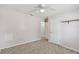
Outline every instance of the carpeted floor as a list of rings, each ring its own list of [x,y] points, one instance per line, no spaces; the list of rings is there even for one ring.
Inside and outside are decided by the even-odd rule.
[[[73,51],[60,46],[52,43],[50,43],[46,40],[41,40],[37,41],[25,44],[19,45],[14,47],[3,49],[1,53],[0,51],[1,54],[73,54],[77,53]]]

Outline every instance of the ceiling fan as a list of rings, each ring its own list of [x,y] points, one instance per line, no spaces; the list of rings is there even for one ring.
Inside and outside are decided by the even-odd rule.
[[[32,10],[27,13],[26,12],[23,14],[28,14],[32,16],[34,15],[31,13],[38,11],[41,13],[47,12],[45,11],[47,10],[51,11],[49,10],[54,11],[56,11],[56,9],[50,7],[45,4],[40,4],[38,5],[32,9]]]

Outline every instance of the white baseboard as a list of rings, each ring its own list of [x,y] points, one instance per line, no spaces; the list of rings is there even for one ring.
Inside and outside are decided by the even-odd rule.
[[[0,49],[0,53],[1,51],[3,49]]]
[[[7,48],[8,48],[16,46],[23,44],[29,43],[32,42],[40,40],[42,39],[40,38],[38,38],[38,40],[37,39],[29,41],[23,42],[21,42],[17,44],[9,46],[4,48],[0,48],[0,50]]]
[[[71,50],[77,52],[79,52],[79,50],[69,47],[65,45],[64,45],[54,42],[48,41],[50,42],[58,45]]]

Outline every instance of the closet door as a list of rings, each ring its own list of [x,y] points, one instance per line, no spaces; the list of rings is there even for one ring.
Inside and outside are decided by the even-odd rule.
[[[45,28],[45,22],[43,21],[41,21],[41,38],[44,38]]]

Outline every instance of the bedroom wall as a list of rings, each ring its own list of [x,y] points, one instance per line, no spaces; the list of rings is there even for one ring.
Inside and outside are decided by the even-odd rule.
[[[79,19],[79,12],[77,11],[75,12],[65,13],[59,16],[51,17],[49,21],[50,28],[49,37],[49,42],[52,42],[60,45],[65,47],[79,52],[79,21],[71,22],[69,24],[67,23],[61,23],[61,21],[66,20],[70,20]]]
[[[12,9],[8,8],[4,7],[6,8],[3,7],[0,7],[0,49],[6,48],[21,44],[30,42],[38,40],[40,40],[40,18],[39,17],[31,16],[28,15],[28,16],[22,13],[16,11]]]

